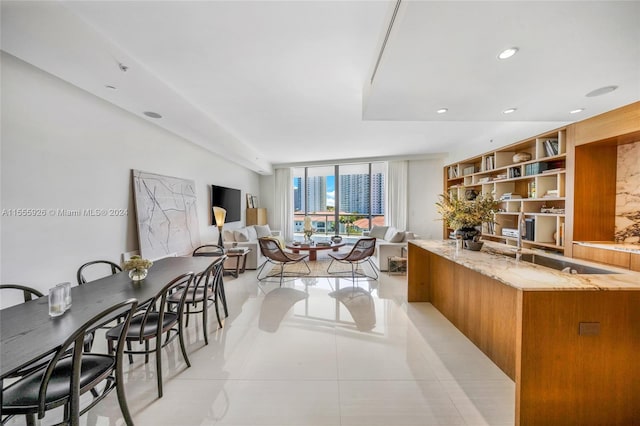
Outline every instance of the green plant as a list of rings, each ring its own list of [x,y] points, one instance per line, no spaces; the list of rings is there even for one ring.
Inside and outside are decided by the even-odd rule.
[[[498,209],[498,202],[489,194],[480,194],[473,200],[460,199],[452,197],[447,194],[439,194],[440,201],[436,203],[437,209],[448,226],[454,229],[458,229],[478,226],[485,222],[493,222],[493,213]]]
[[[124,262],[123,269],[128,271],[131,270],[142,271],[140,270],[149,269],[153,264],[153,262],[149,260],[141,258],[139,255],[133,255],[129,260]]]

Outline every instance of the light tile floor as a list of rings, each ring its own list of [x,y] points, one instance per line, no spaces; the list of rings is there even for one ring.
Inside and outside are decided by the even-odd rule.
[[[126,370],[127,397],[136,425],[195,425],[275,426],[298,425],[330,426],[383,425],[388,426],[421,425],[514,425],[515,384],[429,303],[406,303],[406,277],[381,273],[378,282],[361,282],[354,290],[351,281],[333,278],[311,278],[289,281],[280,289],[275,282],[258,286],[255,271],[248,271],[236,279],[226,278],[226,287],[230,316],[225,320],[223,330],[218,328],[213,314],[208,347],[203,344],[200,318],[192,318],[187,336],[191,367],[187,369],[176,342],[163,351],[164,398],[157,399],[154,362],[144,365],[141,356]],[[80,419],[83,425],[123,425],[114,393]],[[42,420],[43,425],[55,423],[57,413],[51,412]],[[10,424],[23,424],[23,419],[16,419]]]

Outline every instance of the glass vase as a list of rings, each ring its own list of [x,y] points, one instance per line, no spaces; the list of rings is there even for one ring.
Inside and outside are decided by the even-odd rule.
[[[130,277],[132,281],[140,281],[146,278],[146,277],[148,273],[148,269],[131,269],[129,272],[129,277]]]

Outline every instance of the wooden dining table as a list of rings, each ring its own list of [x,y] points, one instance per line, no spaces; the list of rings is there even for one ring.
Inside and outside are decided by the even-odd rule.
[[[169,257],[155,262],[145,279],[139,282],[133,282],[129,277],[127,272],[122,272],[89,282],[80,286],[71,287],[72,307],[60,317],[50,317],[48,311],[48,298],[43,297],[0,310],[0,389],[4,378],[57,350],[72,333],[103,310],[119,302],[135,297],[141,305],[150,300],[168,283],[174,278],[184,273],[190,272],[199,273],[206,269],[215,259],[204,257]]]

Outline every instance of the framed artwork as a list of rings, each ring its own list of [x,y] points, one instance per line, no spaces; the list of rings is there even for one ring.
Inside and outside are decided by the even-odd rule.
[[[251,194],[247,193],[246,196],[247,208],[253,208],[255,207],[253,203],[254,198]]]
[[[194,249],[200,245],[200,235],[197,217],[197,208],[195,186],[194,181],[136,170],[132,170],[135,203],[140,253],[142,257],[151,260],[169,256],[190,255]]]

